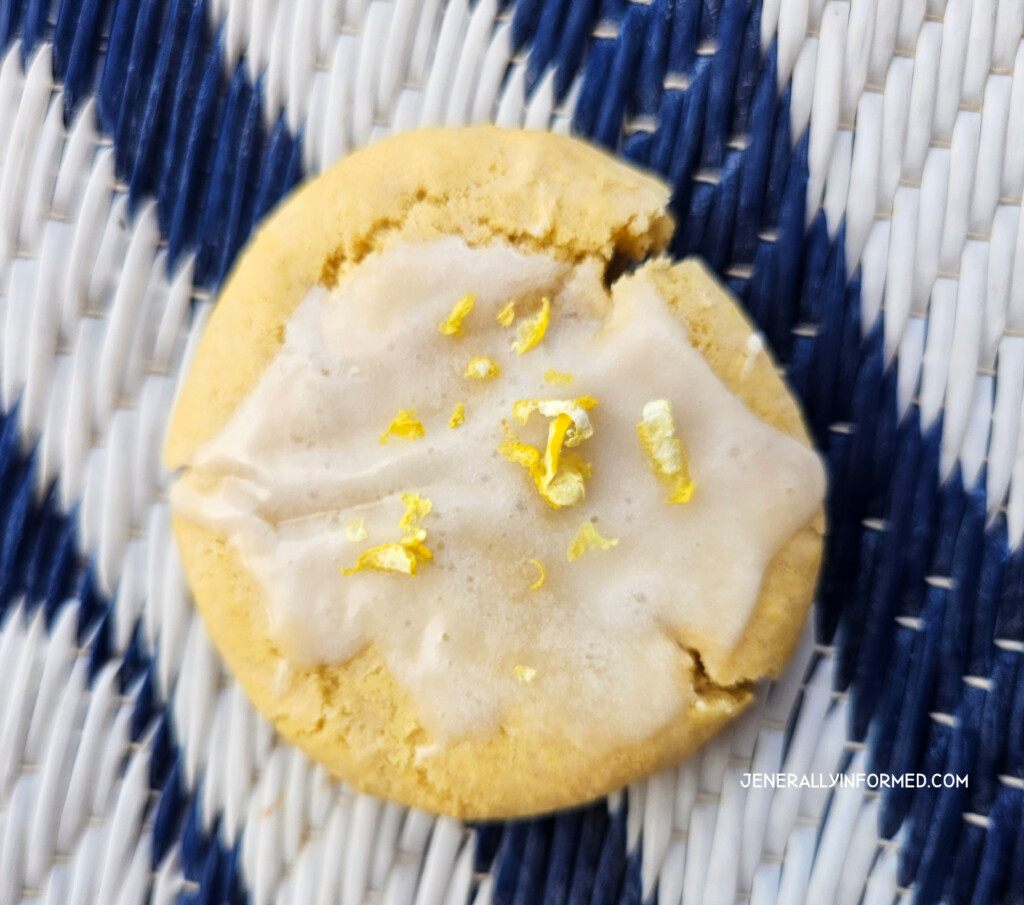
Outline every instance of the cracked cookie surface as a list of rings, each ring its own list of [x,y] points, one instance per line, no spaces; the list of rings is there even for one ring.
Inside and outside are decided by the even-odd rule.
[[[673,651],[651,683],[667,680],[676,694],[668,717],[654,721],[641,734],[588,732],[608,694],[582,701],[583,723],[544,723],[551,712],[500,712],[484,733],[455,733],[439,744],[446,726],[427,714],[431,700],[444,700],[444,686],[425,698],[379,634],[336,660],[324,654],[296,667],[294,646],[274,628],[280,623],[251,553],[177,507],[175,529],[188,577],[211,635],[255,703],[286,735],[347,781],[367,791],[460,816],[493,817],[531,813],[582,802],[681,757],[744,706],[754,679],[779,671],[796,641],[814,585],[821,545],[821,510],[792,532],[768,563],[750,613],[739,614],[734,633],[702,629],[697,608],[666,635]],[[410,134],[355,155],[302,190],[260,230],[221,297],[179,400],[168,439],[167,458],[172,465],[197,464],[280,357],[288,324],[316,285],[331,298],[373,270],[372,263],[411,247],[437,249],[454,236],[468,249],[511,248],[515,253],[590,273],[597,285],[625,259],[640,259],[663,248],[670,234],[664,187],[580,143],[553,136],[476,129]],[[550,418],[549,440],[514,436],[493,467],[527,490],[542,512],[557,504],[556,518],[611,497],[602,465],[612,460],[613,388],[589,411],[582,380],[567,389],[566,374],[542,357],[558,347],[568,303],[562,280],[547,280],[553,300],[509,320],[498,299],[459,290],[431,324],[441,327],[439,343],[458,343],[479,333],[483,313],[519,345],[512,352],[477,358],[479,374],[458,375],[483,395],[515,379],[523,362],[532,361],[547,400],[520,399],[524,425]],[[807,444],[798,410],[736,306],[695,261],[676,265],[658,258],[621,284],[641,284],[669,308],[712,373],[761,422]],[[418,515],[392,537],[382,537],[371,519],[343,527],[365,544],[336,581],[433,581],[458,538],[443,534],[443,488],[431,514]],[[630,533],[614,538],[603,522],[586,532],[572,514],[551,532],[571,551],[566,563],[534,559],[528,593],[558,595],[572,569],[594,562],[629,563]],[[674,429],[702,463],[683,404],[668,411],[644,407],[645,448],[636,437],[640,412],[628,423],[629,444],[658,499],[677,492]],[[416,410],[390,408],[383,424],[373,423],[372,445],[397,456],[433,436],[440,418],[419,403]],[[443,407],[445,440],[456,455],[476,436],[482,408],[447,399]],[[552,671],[516,661],[514,680],[540,694]],[[595,472],[571,464],[592,447]],[[696,469],[697,494],[713,485]],[[449,547],[430,551],[436,537],[446,537]],[[598,386],[604,369],[595,369],[587,383]]]

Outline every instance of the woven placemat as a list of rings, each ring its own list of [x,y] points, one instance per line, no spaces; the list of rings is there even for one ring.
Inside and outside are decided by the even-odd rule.
[[[0,903],[517,903],[791,903],[1024,903],[1024,552],[1024,421],[1024,229],[1019,228],[1024,168],[1024,0],[517,0],[0,0],[0,882]],[[828,557],[813,621],[786,676],[761,688],[755,708],[684,764],[589,807],[539,820],[471,827],[354,794],[277,738],[222,669],[191,606],[171,539],[158,449],[178,378],[211,308],[216,291],[253,226],[294,184],[354,149],[398,129],[484,121],[580,134],[664,175],[674,188],[675,254],[703,254],[751,312],[802,399],[830,472]],[[756,786],[750,777],[780,773],[844,781]],[[879,778],[910,775],[925,779],[880,789]],[[967,777],[946,787],[932,776]]]

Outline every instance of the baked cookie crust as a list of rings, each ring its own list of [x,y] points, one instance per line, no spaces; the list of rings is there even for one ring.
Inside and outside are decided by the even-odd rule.
[[[349,157],[293,195],[261,228],[237,264],[218,301],[177,402],[167,437],[164,461],[172,468],[185,466],[198,446],[223,426],[277,352],[289,317],[314,284],[331,285],[363,259],[398,239],[417,242],[457,234],[474,246],[503,240],[520,249],[575,261],[596,260],[610,278],[624,263],[662,252],[672,235],[667,188],[586,144],[552,134],[475,128],[407,133]],[[420,755],[431,739],[372,644],[345,664],[284,672],[282,654],[272,640],[260,590],[229,541],[177,515],[173,527],[192,591],[211,638],[259,710],[289,739],[338,776],[362,791],[463,818],[502,818],[536,813],[582,803],[676,761],[696,748],[750,701],[755,679],[778,674],[788,660],[803,627],[820,564],[824,515],[820,510],[810,524],[792,536],[768,566],[758,603],[739,644],[727,649],[707,637],[679,637],[678,680],[697,692],[662,730],[640,742],[599,750],[565,736],[545,737],[509,718],[491,737],[457,741],[437,756]],[[724,385],[763,421],[810,445],[799,410],[767,353],[750,354],[753,329],[739,308],[696,260],[675,264],[658,257],[644,265],[645,273],[687,327],[692,342]]]

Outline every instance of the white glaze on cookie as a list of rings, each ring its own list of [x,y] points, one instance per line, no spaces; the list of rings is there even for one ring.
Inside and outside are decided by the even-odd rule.
[[[530,721],[539,731],[614,741],[643,739],[667,723],[694,695],[680,674],[678,642],[699,650],[701,637],[735,645],[750,619],[768,561],[819,509],[824,489],[822,466],[812,450],[762,422],[723,386],[688,340],[685,328],[643,276],[621,278],[609,298],[593,262],[577,266],[499,245],[473,249],[451,238],[415,245],[397,244],[361,262],[334,291],[314,288],[287,323],[284,346],[226,426],[199,450],[171,494],[177,512],[231,539],[262,588],[274,640],[295,666],[343,662],[373,642],[435,739],[448,740],[489,733],[508,716]],[[594,433],[571,450],[592,466],[582,503],[555,510],[545,502],[528,472],[499,453],[505,419],[522,442],[543,449],[550,420],[535,412],[523,427],[511,415],[516,400],[587,398],[598,400],[587,414]],[[636,433],[646,403],[666,399],[696,488],[691,501],[672,505]],[[366,570],[343,576],[368,548],[400,541],[403,492],[432,500],[432,510],[421,522],[434,560],[420,562],[414,576]],[[542,295],[551,299],[550,324],[541,341],[523,355],[516,354],[517,326],[538,311]],[[571,562],[566,552],[585,521],[616,545],[594,546]],[[418,440],[382,435],[400,411],[413,412],[426,433]],[[457,335],[437,331],[468,293],[476,298]],[[473,358],[489,358],[501,369],[498,377],[470,380],[464,373]],[[346,525],[361,517],[368,536],[362,541],[347,540]],[[496,317],[514,298],[518,319],[506,327]],[[574,375],[571,387],[544,381],[550,370]],[[448,421],[461,401],[465,419],[453,430]]]

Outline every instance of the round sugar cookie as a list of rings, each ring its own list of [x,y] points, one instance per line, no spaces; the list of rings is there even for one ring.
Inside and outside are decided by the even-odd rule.
[[[254,703],[285,737],[358,790],[473,820],[533,814],[582,803],[681,759],[744,708],[758,679],[779,674],[798,640],[814,590],[822,550],[824,474],[792,397],[744,315],[699,261],[661,258],[673,228],[664,184],[577,140],[549,134],[476,128],[405,133],[352,155],[296,192],[266,221],[242,254],[213,311],[175,406],[165,446],[166,464],[181,471],[171,491],[174,531],[190,587],[212,640]]]

